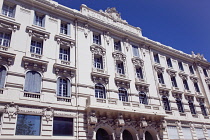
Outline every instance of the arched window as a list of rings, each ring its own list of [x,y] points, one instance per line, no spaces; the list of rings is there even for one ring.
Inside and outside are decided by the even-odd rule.
[[[57,83],[57,96],[68,97],[70,97],[70,86],[71,88],[70,81],[68,79],[64,78],[58,78]]]
[[[128,102],[128,98],[126,89],[122,88],[119,88],[119,100],[122,101]]]
[[[40,93],[41,87],[41,76],[38,72],[34,71],[30,71],[26,73],[25,82],[25,87],[24,91],[28,92],[39,93]]]
[[[196,114],[195,108],[192,100],[189,100],[188,103],[189,103],[189,107],[191,112],[191,114]]]
[[[164,109],[170,111],[170,107],[168,98],[165,96],[164,97],[163,95],[162,100],[164,107]]]
[[[106,98],[105,93],[105,89],[103,85],[101,84],[96,84],[95,87],[95,97],[97,98],[101,98],[105,99]]]
[[[0,66],[0,88],[4,88],[5,81],[6,75],[6,68],[4,66]]]
[[[204,104],[205,103],[200,103],[200,105],[201,111],[204,116],[207,116],[206,108]]]
[[[148,104],[147,97],[146,93],[141,91],[139,94],[139,100],[141,104]]]
[[[133,140],[133,136],[132,135],[128,130],[124,130],[123,133],[123,140]]]
[[[178,98],[177,97],[176,102],[179,112],[184,112],[183,106],[180,98]]]

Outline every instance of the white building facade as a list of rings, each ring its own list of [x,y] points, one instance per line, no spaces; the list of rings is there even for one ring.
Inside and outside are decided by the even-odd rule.
[[[185,140],[210,139],[210,122],[209,118],[210,92],[210,63],[200,54],[187,54],[149,39],[143,36],[140,28],[129,25],[126,21],[122,20],[115,8],[109,8],[104,11],[96,11],[82,4],[80,11],[63,6],[52,0],[0,0],[0,87],[0,139],[9,139],[13,140],[22,139],[32,140],[40,139],[105,140],[170,140],[178,139]]]

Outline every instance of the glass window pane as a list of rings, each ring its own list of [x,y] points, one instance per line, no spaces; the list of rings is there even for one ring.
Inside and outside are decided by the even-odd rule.
[[[172,126],[167,126],[168,133],[169,137],[169,139],[179,139],[177,128],[178,127]]]
[[[53,124],[53,136],[73,136],[73,118],[66,118],[58,117],[54,117]]]
[[[40,130],[41,116],[25,115],[18,115],[17,122],[16,131],[16,135],[38,135],[36,136],[40,135]]]

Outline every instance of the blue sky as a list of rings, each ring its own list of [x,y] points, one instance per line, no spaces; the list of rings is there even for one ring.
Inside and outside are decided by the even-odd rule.
[[[137,27],[141,27],[144,36],[149,38],[155,41],[161,42],[161,43],[182,51],[191,55],[191,51],[198,53],[204,54],[204,56],[209,62],[210,60],[210,0],[54,0],[59,3],[68,7],[79,10],[82,3],[93,9],[98,11],[99,9],[105,10],[109,7],[115,7],[121,14],[122,19],[126,20],[130,24]]]

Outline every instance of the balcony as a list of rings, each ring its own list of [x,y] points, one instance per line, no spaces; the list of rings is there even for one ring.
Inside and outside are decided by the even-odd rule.
[[[40,101],[41,95],[40,93],[39,93],[25,92],[24,93],[20,95],[20,99],[25,100],[31,100],[36,101]]]
[[[144,104],[128,102],[124,102],[116,99],[105,99],[97,98],[90,96],[87,103],[87,108],[90,108],[108,110],[126,112],[135,113],[151,115],[155,115],[164,116],[165,112],[163,108],[160,106],[144,105]]]

